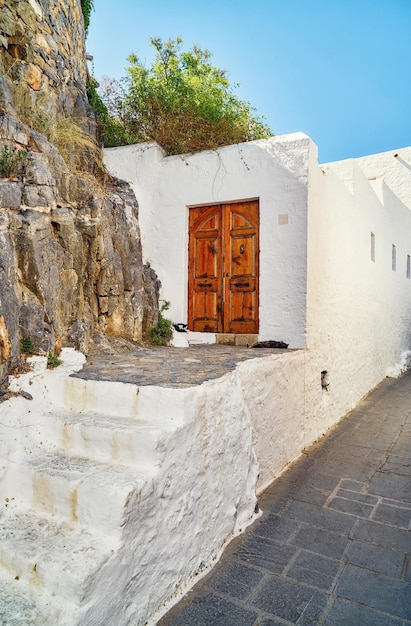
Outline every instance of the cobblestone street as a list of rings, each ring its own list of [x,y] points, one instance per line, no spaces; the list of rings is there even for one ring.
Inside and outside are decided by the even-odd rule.
[[[162,626],[275,626],[297,624],[301,626],[320,624],[327,626],[405,626],[411,624],[411,569],[408,562],[411,545],[411,374],[398,379],[386,379],[324,438],[277,480],[260,498],[261,518],[241,536],[231,543],[218,565],[158,623]]]

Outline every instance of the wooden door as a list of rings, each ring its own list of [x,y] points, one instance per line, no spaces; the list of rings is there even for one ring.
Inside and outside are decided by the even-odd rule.
[[[217,205],[190,209],[189,216],[189,279],[188,326],[190,330],[203,332],[232,333],[258,333],[258,315],[259,211],[258,200],[238,203]]]

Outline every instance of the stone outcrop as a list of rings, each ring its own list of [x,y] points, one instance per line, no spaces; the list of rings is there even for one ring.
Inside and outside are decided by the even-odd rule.
[[[0,0],[0,347],[0,382],[18,361],[22,339],[30,340],[36,351],[57,351],[68,342],[87,353],[93,336],[112,338],[140,341],[158,317],[158,286],[154,270],[143,267],[138,218],[138,205],[132,190],[123,182],[107,178],[98,183],[95,178],[69,167],[58,150],[43,133],[33,129],[33,115],[52,124],[59,118],[81,120],[81,126],[93,142],[94,118],[87,100],[87,72],[84,42],[84,29],[80,0],[18,0],[12,3]],[[4,162],[16,158],[15,167],[7,168]],[[83,169],[96,170],[90,154],[91,166]]]
[[[93,120],[86,94],[87,78],[84,26],[80,0],[0,0],[0,74],[5,78],[11,91],[13,103],[17,110],[35,111],[38,116],[55,117],[58,113]],[[0,110],[7,111],[11,103],[4,102],[4,93],[0,97]]]
[[[56,350],[63,343],[69,341],[79,348],[87,351],[89,339],[96,333],[139,341],[157,318],[157,294],[155,273],[149,268],[143,268],[138,218],[138,206],[134,194],[126,184],[118,181],[104,189],[70,172],[54,147],[39,133],[27,129],[27,147],[33,147],[20,180],[0,182],[0,343],[2,358],[0,375],[4,375],[19,355],[19,343],[22,338],[30,339],[36,350]],[[18,127],[18,121],[10,116],[0,116],[0,141],[12,138],[9,129]]]

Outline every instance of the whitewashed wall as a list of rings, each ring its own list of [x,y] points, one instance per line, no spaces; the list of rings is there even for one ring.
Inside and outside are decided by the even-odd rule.
[[[239,366],[239,372],[254,431],[254,442],[260,467],[259,492],[309,445],[330,428],[387,374],[399,373],[411,346],[411,279],[406,276],[407,255],[411,255],[411,147],[318,167],[316,146],[302,133],[193,155],[164,158],[160,149],[154,144],[108,150],[106,154],[109,170],[133,183],[139,202],[144,255],[153,263],[163,283],[163,296],[173,302],[173,321],[185,321],[187,304],[187,206],[258,197],[260,201],[261,229],[260,339],[281,339],[306,350],[259,364]],[[321,387],[322,370],[328,371],[329,390]],[[392,271],[391,258],[393,243],[397,253],[397,269]],[[371,231],[375,236],[375,261],[371,261]],[[250,388],[245,382],[252,369],[253,384]],[[286,214],[289,225],[281,223]]]
[[[310,166],[308,241],[307,354],[306,387],[311,395],[316,390],[316,395],[308,399],[314,413],[313,430],[317,419],[325,426],[332,425],[388,374],[398,372],[406,354],[411,348],[411,279],[406,277],[407,255],[411,255],[411,209],[405,206],[387,185],[381,173],[375,180],[371,173],[373,164],[387,162],[400,169],[404,166],[390,154],[377,158],[354,160],[326,165],[319,169],[314,161]],[[401,183],[402,197],[411,199],[411,176],[397,181]],[[321,370],[328,370],[329,386],[328,392],[320,392]],[[397,256],[396,271],[392,271],[392,247],[395,243]],[[371,261],[371,233],[375,234],[375,261]],[[404,150],[404,159],[411,163],[411,150]],[[389,180],[396,180],[391,171]]]
[[[127,180],[134,188],[140,207],[140,224],[142,236],[143,255],[154,267],[162,283],[161,297],[172,302],[169,315],[174,322],[187,322],[188,246],[188,207],[258,198],[260,202],[260,339],[271,339],[284,341],[294,348],[305,347],[306,283],[307,186],[309,153],[317,148],[303,132],[291,135],[231,146],[217,150],[188,155],[165,157],[157,144],[145,144],[105,150],[105,158],[109,171],[118,177]]]

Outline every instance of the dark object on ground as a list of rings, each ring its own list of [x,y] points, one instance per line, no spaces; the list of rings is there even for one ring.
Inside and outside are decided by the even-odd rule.
[[[21,396],[26,399],[29,400],[33,400],[33,396],[29,393],[25,391],[21,390],[17,392],[9,390],[5,390],[1,389],[0,392],[0,403],[7,401],[11,398]]]
[[[187,325],[182,323],[177,323],[179,324],[173,324],[174,329],[178,332],[187,332]]]
[[[23,390],[19,390],[18,395],[19,395],[28,400],[33,400],[33,396],[29,393]]]
[[[283,349],[287,349],[289,344],[287,344],[281,341],[267,340],[268,341],[263,341],[255,343],[252,347],[253,348],[270,348]]]

